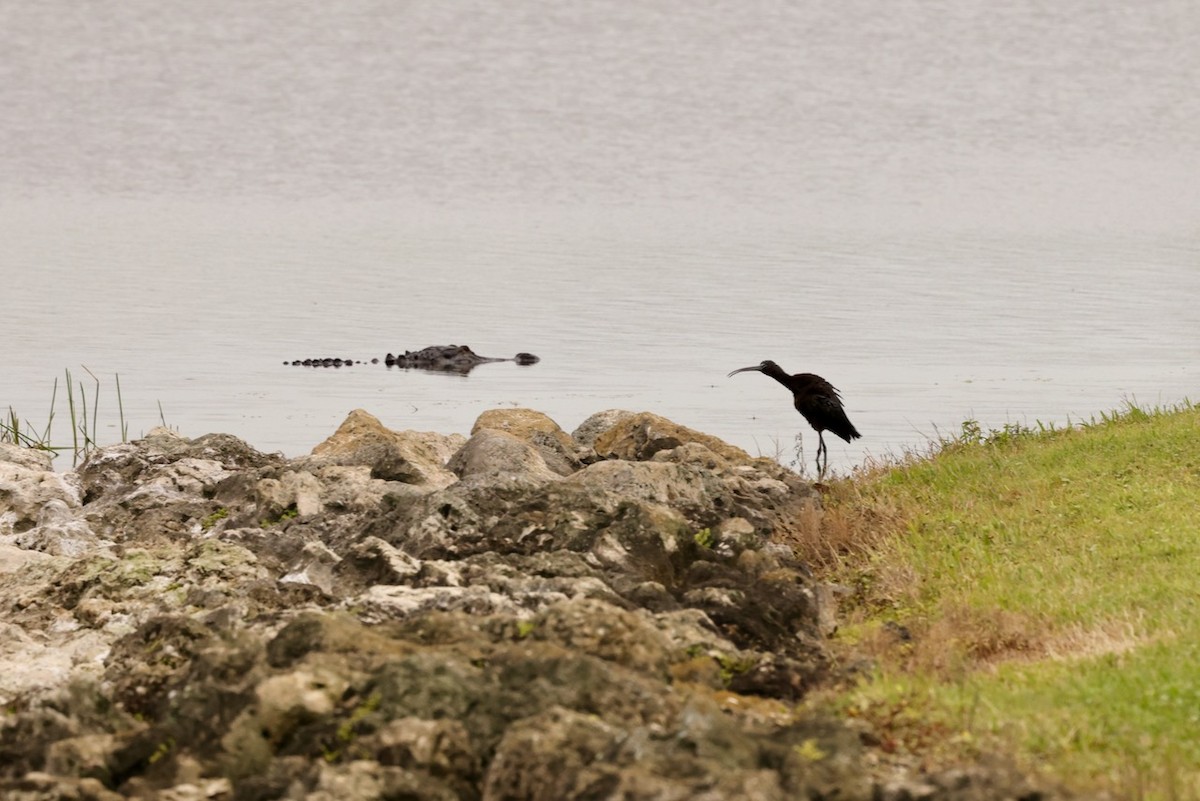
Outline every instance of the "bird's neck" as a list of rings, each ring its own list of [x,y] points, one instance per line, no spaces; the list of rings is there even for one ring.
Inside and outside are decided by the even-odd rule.
[[[777,365],[773,365],[763,369],[763,373],[773,378],[782,384],[790,388],[790,377],[782,368]]]

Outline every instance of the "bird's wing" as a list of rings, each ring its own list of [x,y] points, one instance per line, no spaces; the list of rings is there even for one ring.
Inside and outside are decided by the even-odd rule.
[[[841,406],[841,397],[838,389],[825,379],[817,375],[809,373],[797,374],[793,379],[798,379],[803,387],[799,394],[810,396],[826,401],[832,401],[839,409]]]
[[[802,386],[795,394],[795,404],[798,411],[817,431],[830,430],[844,439],[860,436],[846,415],[838,390],[826,380],[813,374],[800,374],[794,377]]]
[[[839,395],[835,391],[830,393],[820,392],[812,392],[805,397],[804,402],[807,408],[820,415],[822,420],[826,423],[826,427],[830,427],[828,423],[845,417],[844,407]]]

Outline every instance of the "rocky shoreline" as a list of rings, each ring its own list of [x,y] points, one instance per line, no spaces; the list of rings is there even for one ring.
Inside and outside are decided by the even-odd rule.
[[[189,439],[167,430],[94,452],[75,470],[55,473],[46,454],[0,444],[0,797],[16,799],[547,799],[970,799],[1050,797],[1007,767],[976,765],[926,776],[910,765],[883,758],[867,728],[799,712],[796,704],[812,687],[839,675],[825,645],[837,622],[830,589],[816,580],[786,544],[790,528],[820,512],[820,496],[796,474],[712,437],[648,413],[601,411],[569,435],[539,411],[512,409],[484,413],[469,436],[392,431],[359,410],[308,456],[287,460],[220,433]]]

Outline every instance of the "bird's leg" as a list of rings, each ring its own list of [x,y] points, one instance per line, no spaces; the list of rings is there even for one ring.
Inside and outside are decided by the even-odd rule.
[[[816,458],[816,463],[818,474],[818,481],[822,479],[827,465],[827,448],[823,438],[823,432],[818,431],[819,441]],[[824,462],[822,462],[822,454],[824,454]]]

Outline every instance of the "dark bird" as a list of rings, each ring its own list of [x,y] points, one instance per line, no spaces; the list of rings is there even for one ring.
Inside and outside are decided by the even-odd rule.
[[[788,374],[774,361],[766,360],[757,365],[730,371],[729,376],[742,372],[757,371],[773,378],[790,390],[793,394],[795,408],[818,433],[819,441],[816,461],[818,476],[822,476],[827,466],[827,449],[823,439],[823,430],[829,430],[847,442],[862,436],[846,416],[838,390],[822,377],[809,373]]]

